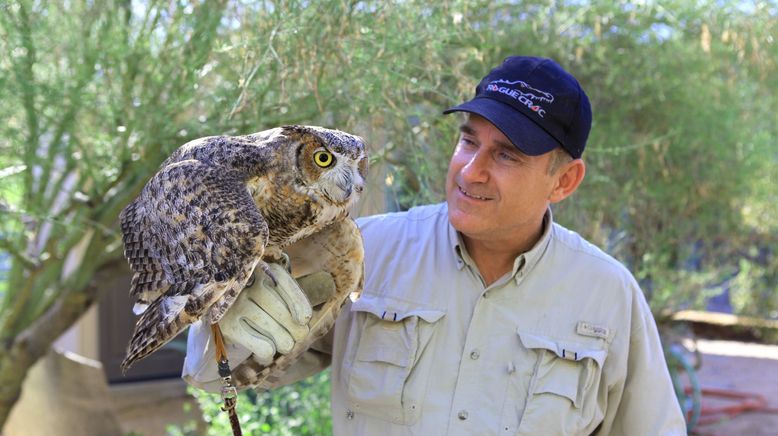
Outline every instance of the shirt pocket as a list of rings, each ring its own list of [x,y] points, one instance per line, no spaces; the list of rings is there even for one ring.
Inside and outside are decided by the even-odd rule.
[[[535,359],[535,365],[528,386],[526,399],[519,423],[517,434],[523,435],[536,434],[553,435],[590,434],[603,418],[602,408],[598,402],[599,387],[604,363],[607,356],[606,342],[585,344],[555,339],[545,336],[519,331],[518,335],[522,345]]]
[[[402,307],[408,304],[388,304],[386,300],[363,294],[352,306],[351,311],[356,313],[356,326],[361,334],[353,352],[354,356],[347,380],[347,395],[354,411],[398,424],[411,425],[417,421],[421,412],[421,406],[431,364],[419,365],[419,358],[431,339],[435,324],[445,313],[441,311],[432,309]],[[427,364],[433,359],[426,359]]]

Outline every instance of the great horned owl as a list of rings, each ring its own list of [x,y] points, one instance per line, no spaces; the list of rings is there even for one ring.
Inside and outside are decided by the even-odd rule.
[[[267,270],[266,261],[280,261],[283,248],[347,217],[349,207],[356,201],[364,186],[367,167],[366,148],[361,138],[339,131],[310,126],[284,126],[245,136],[217,136],[201,138],[183,145],[168,158],[138,196],[119,214],[126,256],[134,273],[129,294],[136,300],[134,311],[141,316],[136,325],[122,368],[126,370],[135,361],[148,355],[173,338],[188,325],[201,318],[212,324],[217,323],[244,287],[257,266]],[[357,283],[361,277],[346,282]]]

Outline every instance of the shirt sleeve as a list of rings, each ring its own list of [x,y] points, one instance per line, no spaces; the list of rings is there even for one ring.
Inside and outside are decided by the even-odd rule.
[[[218,374],[215,355],[215,351],[210,328],[203,328],[202,321],[197,321],[188,328],[187,349],[182,371],[182,379],[190,385],[210,392],[217,393],[221,391],[222,384]],[[247,359],[252,353],[243,346],[226,342],[225,346],[228,358],[232,367]]]
[[[641,291],[638,288],[633,306],[633,319],[628,351],[626,379],[609,389],[605,417],[596,434],[603,435],[686,435],[686,424],[671,381],[655,322]]]
[[[331,363],[332,335],[333,331],[331,329],[327,335],[317,341],[306,351],[302,354],[296,362],[279,377],[278,381],[271,388],[275,388],[297,382],[313,375],[329,367]]]

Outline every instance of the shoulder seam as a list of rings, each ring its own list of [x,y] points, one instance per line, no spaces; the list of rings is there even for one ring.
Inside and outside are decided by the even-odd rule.
[[[558,236],[557,235],[554,239],[558,242],[563,245],[568,249],[575,252],[585,254],[590,257],[594,258],[623,270],[627,270],[626,266],[612,256],[602,250],[576,233],[576,235],[581,241],[594,247],[594,250],[590,249],[584,249],[572,246],[569,242]],[[565,228],[555,224],[554,231],[558,231]]]

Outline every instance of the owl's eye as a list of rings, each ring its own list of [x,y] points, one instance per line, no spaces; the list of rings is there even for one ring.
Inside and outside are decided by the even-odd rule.
[[[314,161],[319,167],[323,168],[327,168],[333,165],[335,161],[335,157],[330,152],[325,150],[321,150],[314,153]]]

